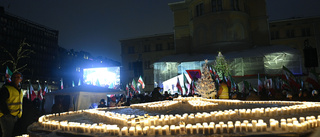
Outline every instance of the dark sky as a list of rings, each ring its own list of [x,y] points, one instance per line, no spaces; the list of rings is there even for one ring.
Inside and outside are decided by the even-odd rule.
[[[119,40],[161,33],[166,33],[173,32],[173,14],[167,3],[182,1],[183,0],[0,0],[0,5],[4,7],[5,11],[59,31],[59,46],[69,49],[74,49],[78,51],[82,50],[90,52],[94,56],[101,56],[110,58],[121,62],[121,46]],[[301,17],[320,16],[320,0],[266,0],[269,19],[274,20],[283,19],[293,17]]]

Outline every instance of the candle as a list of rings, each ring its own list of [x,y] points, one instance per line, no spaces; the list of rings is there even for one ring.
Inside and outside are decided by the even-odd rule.
[[[186,133],[190,135],[191,133],[192,135],[192,125],[191,124],[187,124],[186,129]]]
[[[212,134],[216,132],[214,131],[215,129],[215,123],[214,122],[210,122],[209,127],[209,134]]]
[[[176,134],[176,130],[175,125],[170,125],[170,133],[171,135],[175,135]]]
[[[204,133],[205,135],[209,135],[210,134],[209,130],[209,126],[207,124],[205,125],[204,123]]]
[[[123,127],[121,130],[121,135],[123,136],[127,136],[128,134],[128,127]]]
[[[262,124],[261,123],[257,123],[256,126],[256,130],[257,132],[261,132],[262,130]]]
[[[276,129],[276,125],[275,124],[277,123],[273,122],[271,124],[270,122],[270,127],[271,131],[275,131]]]
[[[293,124],[292,123],[288,123],[287,125],[287,129],[289,132],[293,132]]]
[[[221,131],[221,127],[218,123],[215,127],[216,131],[215,133],[219,134],[223,133]]]
[[[153,126],[150,126],[150,128],[148,134],[151,135],[155,135],[155,126],[151,125]]]
[[[135,134],[135,127],[130,127],[129,130],[129,134],[130,136],[134,136]]]
[[[222,132],[224,133],[228,133],[228,128],[227,124],[223,124],[222,127]]]
[[[250,123],[248,123],[247,126],[247,130],[248,132],[252,132],[253,129],[253,125]]]
[[[281,122],[280,126],[281,124],[281,129],[282,131],[286,131],[287,130],[287,126],[286,122]]]
[[[161,126],[157,126],[156,128],[155,126],[155,135],[161,135],[162,131],[161,133],[162,130],[162,127]]]
[[[204,134],[204,128],[201,124],[197,126],[198,128],[198,133],[200,134]]]
[[[247,132],[247,125],[244,123],[242,123],[241,126],[241,132]]]
[[[230,124],[228,124],[228,129],[229,133],[234,133],[234,127],[232,123]]]
[[[149,126],[145,126],[143,129],[143,134],[146,135],[147,135],[149,130]]]
[[[252,120],[253,131],[256,131],[257,129],[256,130],[257,120]]]
[[[175,129],[176,136],[177,135],[182,134],[181,131],[180,127],[181,128],[180,126],[175,126],[176,131]]]
[[[235,132],[237,132],[237,133],[241,132],[241,125],[239,123],[235,123]]]

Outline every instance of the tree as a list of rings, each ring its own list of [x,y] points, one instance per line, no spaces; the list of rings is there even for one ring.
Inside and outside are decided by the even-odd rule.
[[[224,79],[224,75],[225,76],[229,75],[230,71],[229,65],[228,64],[221,52],[219,52],[214,63],[214,68],[218,74],[220,78]]]
[[[11,64],[12,66],[12,72],[18,72],[18,71],[22,72],[26,69],[27,65],[26,62],[23,66],[19,66],[20,61],[25,58],[30,58],[29,54],[35,53],[34,51],[30,49],[31,45],[25,42],[25,38],[20,44],[16,53],[17,54],[13,54],[10,52],[5,48],[1,46],[0,47],[4,53],[6,53],[8,55],[9,59],[0,62],[3,62],[2,65],[3,66],[7,64]]]
[[[198,80],[196,88],[196,93],[200,94],[202,97],[207,98],[215,98],[216,92],[215,84],[212,78],[209,70],[208,67],[207,62],[208,64],[208,60],[205,60],[205,64],[203,66],[203,70],[201,74],[201,78]]]

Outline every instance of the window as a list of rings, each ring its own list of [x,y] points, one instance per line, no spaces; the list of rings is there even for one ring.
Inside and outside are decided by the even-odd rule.
[[[279,39],[279,32],[277,31],[272,31],[271,34],[271,40],[275,39]]]
[[[232,10],[239,11],[239,4],[238,0],[231,0],[230,4],[231,2],[231,6]]]
[[[302,31],[302,35],[303,37],[308,36],[310,36],[310,28],[303,28]]]
[[[212,2],[212,10],[213,12],[222,11],[222,0],[214,0],[210,1]],[[232,5],[234,5],[233,2],[232,0]],[[234,6],[231,7],[234,8]]]
[[[212,0],[212,12],[216,12],[217,10],[217,0]]]
[[[222,7],[222,0],[217,0],[218,9],[217,7],[218,11],[222,11],[223,10]]]
[[[161,51],[162,49],[162,44],[157,44],[156,47],[156,51]]]
[[[144,68],[147,69],[151,69],[151,65],[150,61],[145,61],[144,64]]]
[[[150,45],[145,45],[144,48],[144,52],[150,52]]]
[[[174,44],[172,43],[168,43],[168,50],[174,50]]]
[[[203,15],[204,11],[204,7],[203,3],[199,3],[201,4],[196,5],[196,15],[197,17]]]
[[[128,46],[128,53],[130,54],[134,53],[134,46],[130,46],[129,48]]]
[[[287,32],[286,33],[288,38],[293,38],[294,36],[294,30],[287,30]]]
[[[128,63],[129,69],[129,70],[133,70],[133,67],[131,62]]]

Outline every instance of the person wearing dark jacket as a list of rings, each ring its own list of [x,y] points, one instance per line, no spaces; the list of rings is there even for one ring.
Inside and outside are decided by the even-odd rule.
[[[0,123],[2,131],[2,137],[11,137],[13,134],[14,126],[18,119],[22,116],[22,112],[23,94],[21,91],[20,84],[22,80],[22,74],[18,72],[14,72],[16,73],[13,73],[11,79],[13,81],[8,84],[3,85],[0,92]]]

